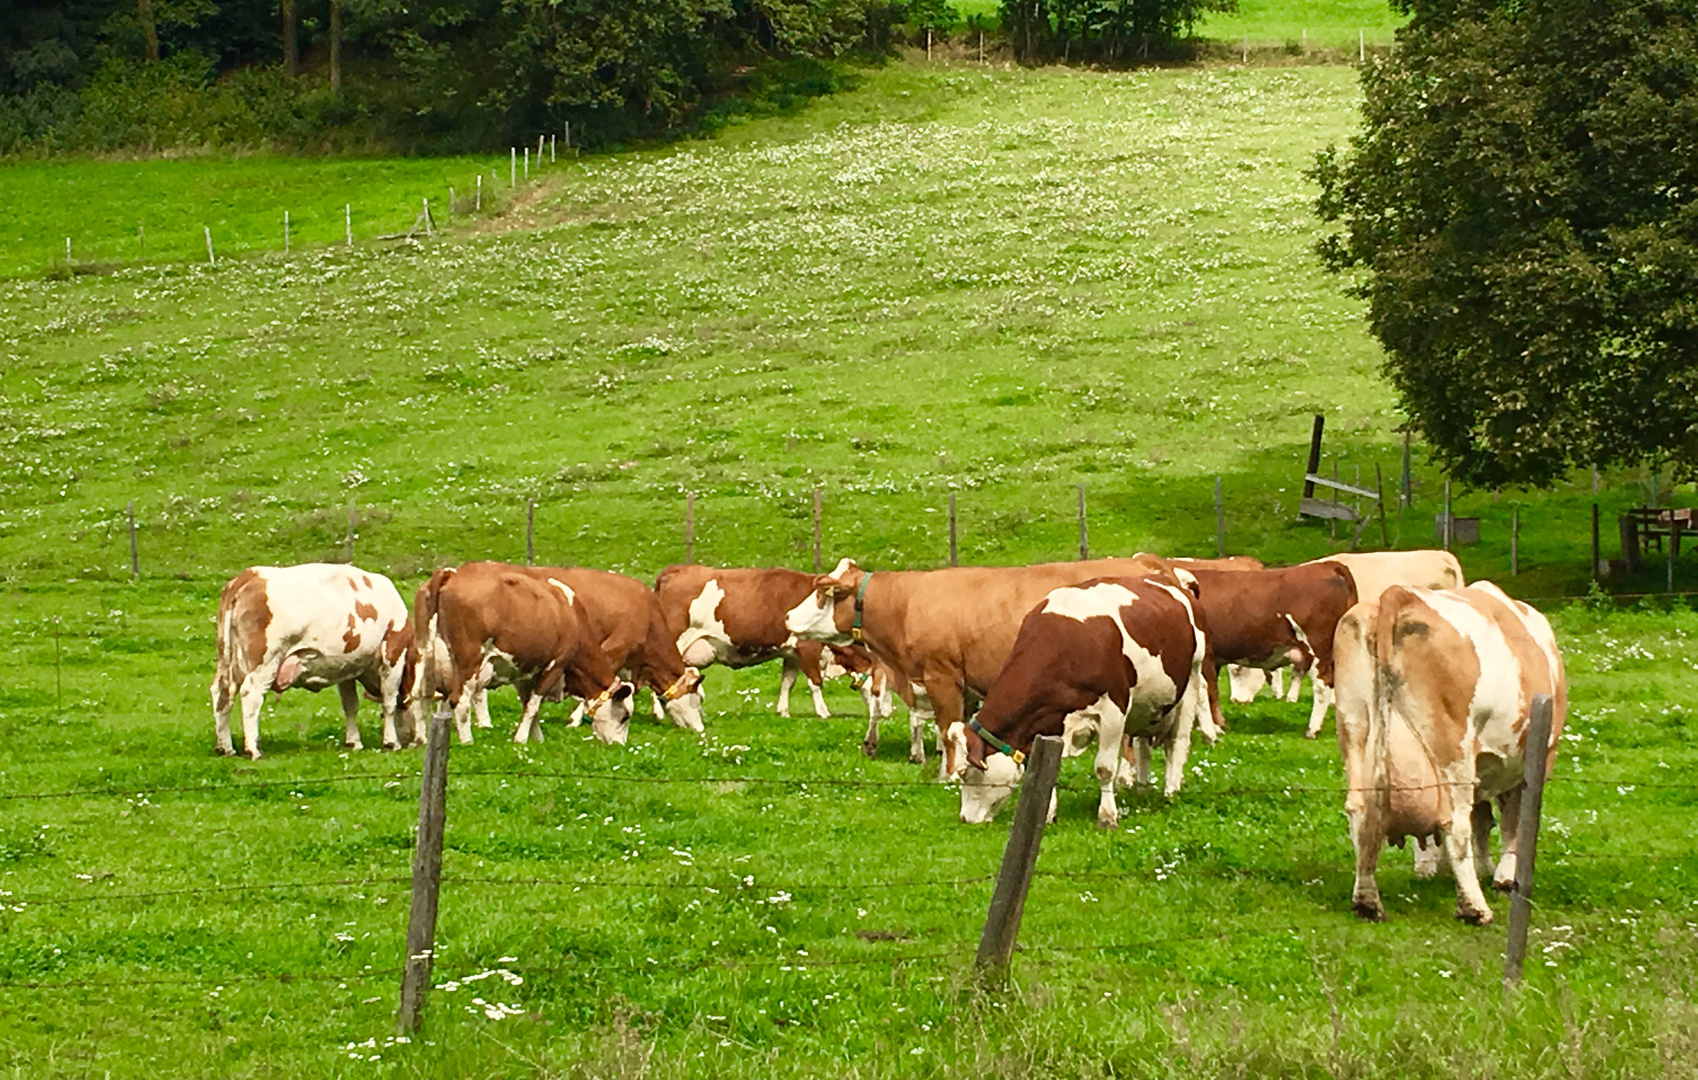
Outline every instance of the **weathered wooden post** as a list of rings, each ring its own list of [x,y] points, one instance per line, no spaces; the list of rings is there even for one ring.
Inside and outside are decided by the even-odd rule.
[[[1310,447],[1302,496],[1306,500],[1314,497],[1315,483],[1307,477],[1317,474],[1320,466],[1321,449],[1324,426],[1324,414],[1314,414]]]
[[[950,567],[958,565],[956,493],[950,492],[948,502],[949,563]]]
[[[1670,510],[1670,527],[1666,545],[1667,557],[1667,572],[1666,591],[1672,594],[1675,590],[1675,572],[1680,533],[1682,528],[1682,523]]]
[[[136,520],[135,515],[135,504],[132,499],[128,504],[127,509],[128,531],[131,571],[133,580],[139,580],[139,555]]]
[[[817,487],[813,490],[813,566],[815,574],[822,573],[822,489]]]
[[[535,502],[534,498],[527,498],[526,555],[526,565],[533,565],[535,561],[534,554],[534,520]]]
[[[1089,560],[1089,552],[1086,499],[1086,490],[1084,484],[1079,484],[1077,489],[1078,497],[1079,551],[1079,560],[1084,561]]]
[[[1506,987],[1512,987],[1521,981],[1530,922],[1536,851],[1543,793],[1549,759],[1549,744],[1553,713],[1553,699],[1548,694],[1536,694],[1533,698],[1526,740],[1524,788],[1521,796],[1515,884],[1510,903],[1505,976]]]
[[[1383,493],[1383,472],[1380,465],[1376,461],[1376,501],[1380,526],[1382,534],[1382,547],[1387,548],[1391,547],[1387,525]]]
[[[406,952],[397,1027],[403,1035],[415,1031],[420,1027],[425,995],[431,976],[438,909],[445,821],[446,775],[448,761],[450,713],[445,704],[433,712],[429,721],[421,782],[419,819],[414,856],[411,905],[406,942]]]
[[[1021,794],[991,900],[976,957],[976,967],[982,975],[997,981],[1005,975],[1012,955],[1059,768],[1063,739],[1053,736],[1036,737],[1021,786]]]
[[[1591,539],[1592,577],[1595,582],[1601,577],[1600,542],[1599,533],[1600,514],[1599,503],[1593,502],[1592,506]]]
[[[685,564],[694,563],[693,553],[695,536],[694,513],[694,506],[695,498],[693,492],[686,494],[685,533]]]
[[[1216,516],[1217,557],[1224,557],[1224,513],[1223,480],[1221,476],[1217,475],[1214,487],[1214,504]]]
[[[1518,575],[1518,547],[1519,525],[1518,513],[1519,503],[1512,503],[1511,512],[1511,535],[1510,572],[1512,576]]]
[[[1402,504],[1407,507],[1412,505],[1412,474],[1411,433],[1406,429],[1403,458],[1402,491]]]

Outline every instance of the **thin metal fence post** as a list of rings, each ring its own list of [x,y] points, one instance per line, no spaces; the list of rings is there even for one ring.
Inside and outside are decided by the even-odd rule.
[[[1406,430],[1403,456],[1402,491],[1402,505],[1406,507],[1412,506],[1412,473],[1411,432]]]
[[[1376,490],[1377,496],[1376,503],[1378,510],[1379,522],[1382,534],[1382,547],[1391,548],[1384,503],[1383,480],[1383,472],[1380,465],[1376,461]]]
[[[1596,582],[1601,576],[1600,543],[1599,533],[1600,513],[1599,504],[1595,502],[1592,505],[1591,536],[1592,579]]]
[[[1224,558],[1224,511],[1223,480],[1221,476],[1216,475],[1214,489],[1214,503],[1216,518],[1217,557]]]
[[[1667,558],[1666,583],[1666,591],[1672,594],[1675,590],[1675,580],[1676,558],[1681,528],[1681,522],[1674,517],[1671,509],[1670,514],[1670,527],[1666,545]]]
[[[403,1034],[418,1031],[431,974],[438,909],[445,821],[446,780],[451,716],[445,705],[434,711],[429,722],[420,793],[419,822],[414,854],[412,896],[406,943],[406,953],[397,1026]]]
[[[1549,759],[1549,747],[1554,705],[1551,695],[1537,694],[1533,697],[1526,742],[1524,784],[1520,805],[1520,817],[1516,843],[1516,869],[1515,884],[1510,903],[1505,975],[1506,987],[1514,986],[1521,981],[1531,915],[1536,852],[1543,793]]]
[[[1037,736],[1028,759],[1020,797],[974,963],[981,973],[997,979],[1005,974],[1011,958],[1038,853],[1061,758],[1062,740],[1054,736]]]
[[[1519,571],[1518,560],[1519,519],[1519,503],[1512,503],[1511,512],[1511,535],[1510,572],[1512,576],[1518,575]]]
[[[534,548],[534,532],[535,502],[534,498],[527,498],[526,554],[526,565],[533,565],[535,561]]]
[[[351,494],[348,505],[348,526],[346,540],[346,562],[351,565],[355,562],[354,555],[357,519],[355,498]]]

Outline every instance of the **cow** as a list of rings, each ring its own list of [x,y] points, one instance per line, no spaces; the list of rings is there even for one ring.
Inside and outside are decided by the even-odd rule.
[[[231,703],[240,697],[245,752],[253,759],[260,759],[259,718],[266,691],[299,687],[314,692],[333,685],[338,687],[345,716],[344,744],[353,749],[363,748],[356,719],[361,687],[378,700],[382,711],[382,745],[389,750],[400,746],[395,722],[410,687],[412,633],[404,601],[388,577],[350,565],[317,563],[282,567],[248,567],[224,586],[217,616],[217,669],[210,690],[215,723],[215,745],[219,754],[234,755],[230,726]]]
[[[595,737],[605,744],[625,744],[634,686],[620,679],[574,589],[560,576],[531,568],[494,562],[473,562],[456,569],[438,569],[418,592],[414,607],[414,630],[420,656],[420,674],[414,696],[416,729],[422,730],[423,711],[439,693],[452,709],[460,743],[472,742],[471,710],[475,697],[492,686],[511,683],[518,689],[524,711],[514,741],[542,740],[536,714],[544,698],[561,691],[584,699]]]
[[[1110,830],[1119,824],[1114,788],[1123,771],[1123,748],[1128,737],[1138,738],[1138,781],[1148,781],[1148,745],[1154,741],[1167,746],[1165,793],[1171,797],[1181,789],[1193,725],[1209,712],[1209,700],[1204,671],[1207,649],[1206,626],[1193,598],[1185,590],[1152,578],[1110,578],[1054,589],[1023,620],[1011,651],[965,735],[967,768],[962,787],[960,820],[969,823],[989,822],[1014,790],[1021,762],[1037,735],[1065,735],[1071,748],[1080,749],[1081,736],[1094,729],[1098,747],[1094,768],[1101,788],[1097,825]]]
[[[1451,592],[1391,585],[1376,599],[1357,604],[1340,620],[1336,631],[1338,736],[1347,778],[1346,812],[1357,859],[1352,905],[1363,918],[1380,922],[1386,915],[1374,876],[1382,846],[1415,836],[1441,842],[1458,881],[1457,918],[1483,926],[1494,918],[1479,884],[1475,859],[1489,862],[1490,801],[1498,802],[1504,849],[1492,880],[1496,889],[1512,888],[1516,872],[1517,829],[1526,753],[1546,753],[1548,767],[1554,760],[1566,714],[1567,691],[1561,655],[1546,618],[1486,581]],[[1554,709],[1548,746],[1526,746],[1532,697],[1541,692],[1552,696]]]
[[[861,747],[868,758],[877,756],[879,720],[891,718],[894,677],[887,667],[875,659],[863,646],[851,644],[846,646],[828,645],[812,640],[798,640],[795,647],[801,672],[813,687],[821,687],[824,681],[846,676],[852,687],[860,693],[868,712],[869,725]]]
[[[803,659],[798,641],[785,627],[785,613],[813,590],[814,575],[781,568],[713,568],[692,563],[665,567],[655,585],[666,627],[686,663],[700,669],[715,663],[736,669],[781,659],[781,682],[775,710],[780,717],[789,718],[789,696],[798,676],[805,674],[818,718],[831,716],[823,695],[819,657],[810,650],[813,661]],[[871,724],[876,727],[879,712],[888,710],[887,699],[881,706],[864,692]]]
[[[1313,670],[1318,685],[1332,686],[1332,641],[1337,620],[1358,600],[1350,571],[1338,564],[1323,562],[1284,568],[1249,571],[1230,571],[1200,567],[1191,571],[1199,587],[1199,599],[1210,634],[1210,680],[1215,664],[1235,664],[1269,670],[1290,664],[1298,673]],[[1315,708],[1324,711],[1323,699],[1317,696]],[[1223,724],[1217,713],[1214,723]]]
[[[1024,616],[1053,589],[1096,578],[1158,575],[1170,584],[1179,584],[1165,561],[1155,556],[1141,556],[1016,567],[957,567],[928,571],[864,571],[851,559],[844,559],[832,573],[815,578],[812,589],[786,615],[786,627],[795,635],[841,645],[860,640],[897,675],[897,692],[910,704],[911,762],[923,763],[925,721],[935,718],[940,754],[940,780],[960,776],[967,766],[964,722],[970,705],[986,694],[1012,648]],[[1203,727],[1211,741],[1216,730],[1211,717]]]

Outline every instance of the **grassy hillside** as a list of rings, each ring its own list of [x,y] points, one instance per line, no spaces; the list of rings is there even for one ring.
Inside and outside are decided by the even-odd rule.
[[[550,723],[546,744],[512,747],[513,697],[497,698],[497,731],[454,753],[437,989],[422,1042],[392,1042],[418,755],[340,754],[336,700],[294,694],[267,708],[263,762],[214,759],[207,702],[217,588],[244,564],[341,557],[350,498],[359,513],[358,560],[411,588],[437,562],[522,556],[526,500],[536,499],[538,556],[650,574],[682,555],[684,495],[696,494],[696,555],[725,563],[807,563],[812,489],[825,489],[825,552],[880,567],[940,564],[948,494],[959,497],[964,562],[1027,561],[1076,551],[1076,485],[1087,485],[1092,551],[1213,552],[1215,478],[1224,480],[1228,548],[1289,561],[1342,547],[1323,525],[1292,520],[1312,413],[1328,416],[1328,470],[1394,477],[1403,437],[1357,309],[1315,265],[1305,163],[1354,124],[1355,78],[1348,69],[1094,73],[891,67],[806,110],[662,150],[572,162],[508,207],[436,242],[138,266],[73,279],[0,282],[0,643],[12,661],[0,695],[0,1063],[26,1076],[1318,1076],[1687,1076],[1698,1059],[1690,829],[1698,689],[1689,610],[1559,611],[1575,709],[1550,797],[1529,988],[1506,1000],[1499,984],[1503,934],[1454,925],[1451,881],[1413,881],[1403,852],[1381,863],[1390,924],[1356,922],[1336,748],[1297,737],[1307,708],[1262,703],[1238,710],[1174,802],[1126,793],[1123,830],[1100,835],[1077,762],[1027,908],[1012,993],[974,993],[968,964],[1006,828],[957,825],[955,795],[907,764],[900,719],[874,762],[861,757],[852,697],[831,691],[841,719],[776,721],[766,707],[777,672],[711,673],[707,739],[639,722],[622,753]],[[1587,573],[1590,485],[1522,499],[1522,595],[1580,591]],[[1511,496],[1457,492],[1459,511],[1483,516],[1485,543],[1461,552],[1470,574],[1504,577]],[[1427,544],[1443,481],[1416,445],[1417,505],[1387,519],[1393,543]],[[130,584],[124,506],[136,501],[143,578]],[[1640,498],[1634,476],[1606,477],[1605,513]],[[78,216],[110,215],[118,186],[99,183]]]

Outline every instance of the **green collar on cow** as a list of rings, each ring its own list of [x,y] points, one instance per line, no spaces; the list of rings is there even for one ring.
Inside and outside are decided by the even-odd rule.
[[[1022,764],[1026,756],[1023,752],[1018,751],[1002,740],[982,727],[975,717],[968,722],[968,727],[977,734],[994,749],[1011,757],[1016,765]]]
[[[862,630],[864,597],[873,573],[864,573],[856,592],[851,636],[854,642],[859,643],[864,640]]]

